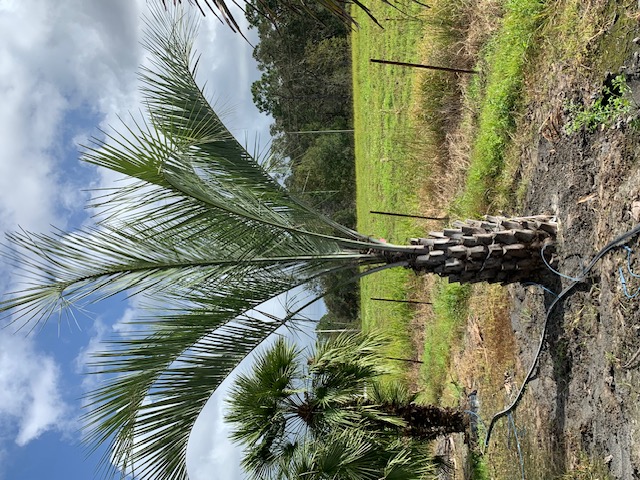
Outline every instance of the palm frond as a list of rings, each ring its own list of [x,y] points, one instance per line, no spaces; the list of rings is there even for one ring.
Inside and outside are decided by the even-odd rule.
[[[206,10],[210,12],[217,18],[225,23],[235,32],[243,34],[235,18],[226,3],[222,0],[189,0],[190,3],[196,6],[203,15],[206,15]],[[318,4],[346,25],[351,26],[357,26],[357,23],[346,7],[346,3],[340,0],[316,0]],[[278,18],[274,14],[267,0],[257,0],[255,1],[245,0],[246,7],[257,10],[262,15],[271,20],[274,24],[278,24]],[[304,2],[298,2],[287,0],[282,1],[282,8],[289,10],[300,15],[313,15],[312,9]],[[352,2],[359,8],[375,23],[380,26],[380,24],[367,5],[357,0]],[[182,0],[173,0],[174,5],[182,3]],[[166,0],[161,0],[165,8],[167,4]],[[391,5],[387,0],[382,0],[383,3]],[[233,3],[239,6],[237,2]]]
[[[98,356],[99,373],[115,374],[105,384],[90,395],[89,412],[86,419],[91,432],[87,439],[95,445],[105,442],[112,442],[112,451],[109,459],[124,469],[133,466],[142,478],[186,479],[186,449],[189,434],[197,417],[214,390],[235,366],[265,338],[280,325],[274,322],[238,321],[228,323],[224,312],[203,311],[177,316],[166,316],[157,332],[111,343],[111,348]]]
[[[364,390],[374,388],[376,381],[384,371],[380,352],[386,341],[382,336],[371,333],[339,336],[326,342],[319,341],[308,360],[305,353],[282,338],[258,357],[251,371],[236,378],[228,403],[230,408],[226,420],[232,424],[233,440],[245,447],[243,466],[253,478],[388,478],[421,478],[422,473],[430,472],[431,462],[421,444],[400,434],[406,423],[402,418],[386,412],[368,399]],[[424,463],[413,464],[418,458]]]
[[[422,480],[435,479],[433,461],[427,445],[416,442],[394,440],[389,442],[375,437],[362,430],[343,430],[330,432],[320,440],[307,439],[281,460],[279,470],[282,474],[277,478],[291,480],[295,479],[316,480],[332,479],[351,480]]]
[[[288,344],[280,337],[271,348],[257,356],[252,372],[248,374],[239,374],[229,394],[229,409],[226,420],[239,426],[232,434],[232,440],[254,446],[259,443],[276,422],[276,428],[281,429],[276,417],[281,407],[278,403],[284,400],[295,391],[295,384],[302,376],[297,362],[299,351],[295,346]]]
[[[134,337],[111,342],[97,360],[98,372],[109,374],[111,379],[90,395],[88,439],[95,444],[109,441],[113,449],[103,460],[106,467],[112,462],[124,471],[133,466],[142,478],[186,479],[185,455],[189,432],[203,406],[221,382],[245,356],[283,323],[275,320],[252,318],[249,312],[267,300],[344,265],[381,263],[381,258],[366,251],[377,243],[338,225],[305,206],[272,180],[228,132],[195,82],[197,60],[191,49],[197,24],[178,10],[168,17],[158,9],[149,20],[146,45],[154,57],[153,70],[145,70],[142,75],[149,114],[148,123],[139,122],[121,133],[105,134],[105,142],[96,140],[83,156],[86,161],[121,173],[134,180],[105,193],[94,202],[103,212],[96,225],[71,233],[59,231],[49,234],[19,233],[8,235],[12,248],[4,254],[28,278],[24,289],[2,300],[0,309],[15,321],[34,325],[74,304],[101,300],[121,292],[146,295],[165,309],[140,320]]]
[[[278,460],[293,449],[292,439],[288,438],[287,425],[288,419],[282,416],[283,404],[289,404],[288,398],[295,394],[303,373],[299,365],[300,350],[280,337],[272,347],[256,356],[254,367],[250,373],[238,375],[229,394],[228,404],[229,408],[225,420],[237,426],[230,437],[234,442],[244,445],[246,453],[242,461],[243,468],[261,478],[268,478],[275,474]]]

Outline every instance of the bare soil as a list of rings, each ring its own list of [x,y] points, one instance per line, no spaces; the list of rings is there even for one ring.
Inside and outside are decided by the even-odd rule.
[[[536,375],[514,417],[515,431],[504,418],[485,456],[491,465],[491,449],[508,447],[513,453],[520,446],[526,478],[593,478],[640,479],[640,296],[631,299],[624,293],[619,271],[624,273],[629,294],[633,295],[640,286],[640,281],[628,272],[640,273],[640,244],[637,237],[627,244],[632,250],[630,255],[622,248],[608,254],[597,264],[588,277],[559,307],[551,317]],[[569,113],[565,106],[572,100],[601,94],[602,84],[578,84],[574,75],[558,71],[556,87],[545,103],[531,106],[530,117],[541,119],[541,112],[549,112],[532,146],[525,152],[520,174],[528,178],[523,214],[554,214],[560,222],[560,237],[558,241],[558,271],[570,276],[578,275],[600,249],[612,239],[634,227],[639,220],[632,215],[632,203],[640,199],[640,133],[633,117],[621,118],[613,127],[567,134],[564,129]],[[533,361],[546,311],[553,297],[539,286],[509,286],[513,307],[510,317],[515,344],[516,365],[513,372],[505,372],[504,405],[512,398]],[[622,70],[636,98],[640,98],[640,62],[635,52]],[[509,477],[503,467],[492,469],[495,478],[520,478],[519,457],[513,454]],[[559,292],[570,280],[550,274],[543,283],[550,292]],[[483,417],[488,419],[493,412],[484,409]]]
[[[499,420],[484,457],[491,479],[640,479],[640,296],[628,298],[619,274],[622,270],[630,296],[640,291],[640,280],[629,273],[640,274],[640,238],[635,238],[627,244],[632,253],[621,247],[607,254],[551,316],[536,374],[512,418]],[[638,225],[638,211],[632,212],[634,202],[640,201],[640,130],[637,112],[619,119],[613,126],[567,133],[565,127],[571,119],[570,102],[589,104],[603,92],[603,85],[612,74],[624,73],[636,102],[640,102],[640,40],[630,40],[640,36],[640,26],[637,22],[616,40],[602,38],[592,57],[606,56],[611,47],[624,57],[607,73],[602,66],[577,70],[569,63],[550,63],[548,71],[533,74],[528,88],[537,92],[529,100],[521,122],[530,123],[529,134],[520,139],[520,165],[514,181],[526,186],[518,212],[506,213],[556,215],[560,224],[557,253],[557,270],[566,276],[578,275],[600,249],[614,238]],[[480,414],[484,422],[511,402],[533,362],[549,303],[571,280],[549,273],[539,285],[511,285],[498,294],[510,308],[469,319],[463,349],[454,356],[452,370],[466,394],[477,388],[481,403]],[[467,447],[458,439],[454,448],[458,462],[456,478],[470,478]],[[617,17],[608,26],[613,29]]]

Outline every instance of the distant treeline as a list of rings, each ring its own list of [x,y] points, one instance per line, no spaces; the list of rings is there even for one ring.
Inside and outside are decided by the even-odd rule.
[[[290,190],[327,215],[346,226],[355,227],[355,159],[352,133],[314,133],[330,130],[349,130],[353,128],[351,65],[348,28],[341,21],[313,3],[306,4],[309,13],[302,15],[296,14],[276,1],[260,0],[261,12],[269,12],[267,17],[248,5],[245,14],[251,26],[257,30],[260,41],[252,53],[263,76],[252,85],[253,100],[260,111],[270,114],[275,119],[269,130],[273,139],[269,165],[283,176],[284,182]],[[323,280],[317,289],[330,291],[324,300],[330,312],[323,323],[352,321],[357,318],[359,306],[358,285],[352,283],[339,287],[354,272],[345,272]],[[269,17],[278,17],[277,28]]]

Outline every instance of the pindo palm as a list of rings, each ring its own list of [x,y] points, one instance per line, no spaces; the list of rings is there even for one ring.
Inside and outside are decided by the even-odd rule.
[[[88,440],[97,444],[110,442],[112,449],[104,461],[124,469],[133,464],[140,478],[187,479],[185,460],[188,437],[196,418],[211,395],[237,364],[278,327],[289,322],[298,312],[292,311],[282,318],[256,317],[254,308],[273,297],[309,283],[323,275],[359,266],[363,276],[393,266],[448,275],[462,281],[516,281],[525,277],[539,266],[541,245],[552,240],[555,226],[545,218],[501,219],[465,222],[409,245],[386,244],[338,224],[300,202],[266,173],[256,160],[229,134],[195,81],[197,58],[191,49],[197,25],[191,17],[158,11],[150,18],[144,43],[152,57],[152,67],[140,73],[149,119],[119,133],[106,134],[106,140],[87,148],[82,158],[89,163],[118,172],[132,179],[96,201],[104,214],[94,225],[71,232],[40,234],[24,232],[9,235],[8,260],[32,278],[24,289],[6,297],[0,307],[17,324],[36,326],[55,313],[89,301],[97,301],[121,292],[147,297],[159,308],[138,321],[133,336],[107,344],[97,360],[99,372],[110,374],[107,381],[89,395]]]

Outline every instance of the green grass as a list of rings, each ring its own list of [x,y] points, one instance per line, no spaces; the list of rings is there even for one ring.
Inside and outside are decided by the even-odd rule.
[[[494,202],[494,197],[500,193],[496,186],[505,165],[505,155],[516,125],[516,117],[520,103],[526,66],[535,40],[543,19],[545,2],[541,0],[506,0],[505,5],[505,14],[500,29],[485,47],[480,64],[483,75],[472,90],[475,94],[469,100],[479,105],[476,136],[473,144],[465,189],[461,196],[455,202],[454,211],[462,216],[476,216]]]
[[[421,401],[427,403],[437,403],[447,382],[447,374],[449,367],[452,346],[458,344],[462,328],[466,322],[467,316],[467,303],[471,290],[469,285],[450,284],[443,280],[437,283],[433,296],[433,307],[436,321],[426,326],[423,362],[421,370],[421,383],[423,391],[420,397]]]
[[[481,51],[475,68],[482,72],[465,89],[465,103],[462,109],[471,145],[469,166],[464,184],[449,209],[454,215],[475,217],[488,211],[506,207],[515,190],[525,191],[527,170],[520,171],[524,180],[518,183],[512,179],[519,166],[518,147],[538,138],[540,125],[527,122],[523,115],[526,105],[549,100],[548,85],[555,85],[553,65],[562,64],[585,84],[588,78],[597,83],[605,70],[616,71],[632,50],[638,18],[632,2],[582,2],[578,0],[502,0],[503,14],[498,28]],[[420,226],[383,217],[373,218],[367,211],[372,209],[411,213],[421,206],[416,194],[435,170],[416,161],[410,150],[418,132],[430,131],[429,147],[438,147],[444,136],[438,125],[428,125],[442,117],[436,100],[443,87],[436,75],[431,78],[397,67],[371,66],[368,58],[380,58],[429,64],[422,55],[424,47],[413,42],[432,42],[433,38],[419,35],[413,22],[401,25],[409,32],[393,29],[394,25],[386,24],[383,33],[361,17],[362,30],[353,38],[359,229],[400,243]],[[426,327],[424,351],[421,373],[422,402],[457,403],[458,396],[448,395],[450,356],[460,344],[460,333],[469,315],[466,304],[471,304],[472,315],[478,316],[477,305],[481,303],[490,311],[497,305],[508,312],[507,297],[491,298],[485,286],[474,286],[473,297],[468,289],[438,281],[433,291],[434,317]],[[406,327],[412,312],[406,305],[382,306],[367,300],[372,296],[406,298],[409,275],[405,272],[391,272],[382,276],[372,276],[363,283],[363,328],[383,328],[397,338],[395,356],[407,357],[408,336]],[[498,446],[488,458],[472,456],[472,478],[513,478],[520,473],[512,451]],[[485,322],[488,348],[504,354],[506,358],[488,357],[479,387],[496,393],[494,397],[501,398],[502,382],[492,383],[512,357],[499,331],[491,332],[492,322]],[[529,475],[540,472],[540,478],[551,478],[547,473],[553,471],[552,454],[529,447],[531,461],[526,466]],[[600,466],[582,458],[576,468],[562,478],[606,478]],[[507,313],[500,311],[496,315],[508,322]],[[428,50],[438,51],[441,47],[430,45]],[[405,115],[409,107],[414,109],[414,115]],[[424,155],[431,163],[436,156]],[[486,320],[487,311],[479,315]]]
[[[479,454],[475,452],[471,452],[470,457],[470,476],[471,480],[488,480],[491,478],[489,474],[487,466],[484,457]]]
[[[409,237],[426,235],[426,225],[409,220],[371,214],[370,210],[421,214],[432,173],[438,174],[445,135],[444,125],[453,96],[458,93],[455,75],[408,68],[370,63],[371,58],[449,66],[454,65],[453,50],[455,22],[463,21],[458,9],[464,2],[434,0],[428,10],[413,2],[402,8],[413,16],[405,16],[382,3],[375,4],[374,14],[383,25],[384,30],[374,24],[360,12],[355,13],[361,27],[352,35],[357,201],[358,230],[394,243],[406,243]],[[371,297],[406,299],[415,283],[413,272],[403,270],[390,270],[363,279],[361,283],[361,317],[363,329],[375,329],[388,333],[394,340],[387,354],[394,357],[413,358],[416,354],[411,342],[409,325],[413,316],[413,309],[406,305],[370,301]],[[394,362],[402,379],[407,367],[406,363]],[[438,362],[439,378],[444,374],[445,362]],[[425,40],[429,44],[425,52]]]
[[[419,184],[425,173],[425,163],[408,154],[411,148],[413,126],[408,113],[412,99],[412,83],[415,71],[411,69],[370,63],[369,58],[376,58],[412,62],[416,60],[416,46],[421,34],[420,22],[385,22],[384,18],[396,16],[397,12],[379,3],[374,12],[385,28],[378,27],[359,11],[354,12],[361,27],[352,34],[354,97],[354,117],[357,187],[356,194],[358,231],[395,243],[407,243],[408,238],[421,233],[421,229],[411,220],[371,214],[370,210],[412,214],[417,212]],[[363,330],[374,329],[385,332],[394,339],[387,354],[394,357],[408,358],[412,356],[408,325],[412,317],[412,310],[405,305],[370,301],[371,297],[405,299],[409,283],[413,275],[409,270],[386,270],[361,280],[361,317]]]
[[[442,24],[436,27],[433,15],[429,22],[386,22],[382,19],[400,15],[381,5],[374,13],[384,26],[384,31],[357,12],[360,27],[351,37],[352,46],[358,230],[394,243],[405,243],[408,237],[425,235],[424,227],[409,220],[370,214],[370,210],[417,214],[424,202],[419,196],[430,179],[432,172],[438,173],[434,158],[443,161],[440,151],[445,138],[441,122],[446,101],[435,101],[438,97],[449,98],[457,86],[433,74],[406,68],[369,63],[370,57],[416,63],[424,62],[422,42],[444,43],[430,46],[425,51],[443,52],[453,37],[441,34],[424,35],[430,30],[443,32]],[[521,93],[527,56],[542,18],[544,3],[540,0],[507,0],[501,27],[483,50],[479,66],[483,73],[468,90],[474,108],[478,113],[469,171],[463,193],[457,198],[453,210],[464,216],[477,216],[491,201],[495,182],[502,172],[505,154],[513,130]],[[458,341],[461,327],[466,321],[465,302],[469,290],[442,282],[433,295],[435,318],[427,327],[421,379],[425,398],[436,402],[444,387],[451,354],[451,346]],[[410,358],[414,355],[408,328],[413,311],[406,305],[370,301],[371,297],[405,299],[410,289],[412,272],[390,270],[363,279],[361,283],[361,317],[363,329],[383,330],[394,339],[387,356]],[[434,10],[446,27],[454,8],[436,0]],[[456,60],[440,53],[429,63],[442,64]],[[431,149],[432,154],[416,155],[416,144]]]

